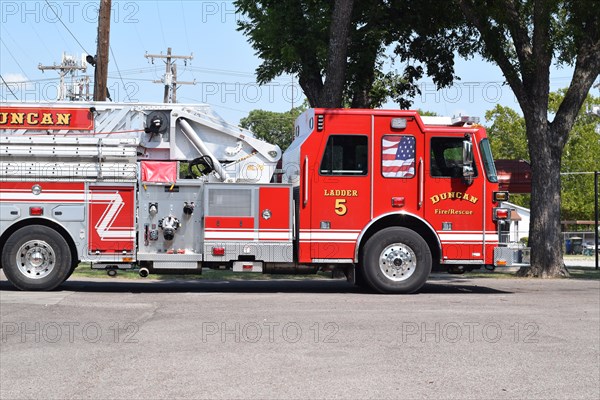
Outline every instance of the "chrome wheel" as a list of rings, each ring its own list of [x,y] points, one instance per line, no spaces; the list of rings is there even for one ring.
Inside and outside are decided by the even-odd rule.
[[[381,293],[414,293],[422,287],[428,278],[432,265],[431,251],[427,243],[419,233],[405,227],[388,227],[377,232],[368,239],[363,248],[360,266],[364,273],[364,278],[371,288]]]
[[[16,260],[19,271],[25,276],[32,279],[40,279],[50,275],[56,264],[56,258],[54,250],[47,242],[40,240],[30,240],[23,244],[16,253]]]
[[[414,251],[410,247],[403,244],[395,243],[386,247],[381,253],[379,259],[379,268],[385,277],[395,282],[403,281],[412,276],[416,269],[417,261],[417,257]]]

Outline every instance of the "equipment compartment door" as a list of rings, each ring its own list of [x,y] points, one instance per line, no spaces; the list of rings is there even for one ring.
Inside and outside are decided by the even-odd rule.
[[[291,241],[292,237],[291,224],[291,187],[259,187],[259,240],[282,241]]]
[[[110,254],[119,253],[132,254],[134,249],[135,229],[135,194],[133,186],[97,186],[89,186],[88,210],[89,214],[88,239],[88,248],[89,254]]]

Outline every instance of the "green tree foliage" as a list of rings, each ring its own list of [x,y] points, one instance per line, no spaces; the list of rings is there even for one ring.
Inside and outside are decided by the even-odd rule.
[[[238,21],[239,29],[247,35],[251,44],[263,62],[256,70],[258,83],[267,83],[283,73],[289,73],[298,75],[299,83],[312,106],[335,107],[341,106],[347,63],[349,24],[353,7],[353,0],[318,1],[310,0],[282,0],[278,1],[262,0],[239,0],[234,3],[239,13],[243,14],[246,19]]]
[[[561,173],[587,172],[600,171],[600,135],[597,131],[600,124],[600,117],[587,112],[593,105],[600,106],[600,97],[588,96],[581,111],[578,115],[563,152]],[[561,208],[563,220],[594,220],[594,178],[592,174],[587,175],[562,175],[562,197]],[[550,108],[553,112],[561,105],[561,94],[553,94],[550,98]]]
[[[516,111],[508,107],[497,105],[492,110],[488,110],[485,115],[486,121],[492,121],[491,125],[488,129],[488,133],[490,137],[490,142],[493,153],[495,159],[529,160],[528,146],[527,141],[525,122],[524,118]]]
[[[560,169],[563,152],[576,118],[593,83],[600,73],[600,3],[596,0],[497,0],[492,2],[481,0],[456,0],[452,2],[460,7],[468,23],[477,29],[474,50],[499,66],[518,101],[524,116],[532,171],[532,190],[530,235],[531,255],[531,268],[521,271],[525,275],[543,277],[569,275],[562,260],[561,215],[561,188]],[[572,80],[550,121],[549,112],[552,101],[550,94],[550,69],[553,64],[575,65]]]
[[[297,107],[285,112],[274,112],[257,109],[250,112],[247,117],[240,120],[240,126],[253,132],[257,138],[262,139],[270,143],[279,145],[282,150],[287,149],[293,140],[294,123],[296,119],[306,108],[305,106]]]
[[[486,111],[485,118],[488,121],[493,121],[492,125],[488,128],[488,133],[494,159],[529,160],[528,145],[524,118],[515,111],[509,107],[505,107],[497,104],[494,109]],[[516,204],[527,208],[531,207],[531,194],[516,194],[510,193],[510,201]]]
[[[593,175],[589,174],[581,175],[572,173],[600,171],[600,134],[596,131],[600,125],[600,117],[589,112],[593,106],[600,106],[600,97],[588,95],[571,131],[562,156],[561,165],[561,220],[592,220],[594,211],[594,200]],[[520,159],[529,160],[528,149],[528,143],[524,118],[511,108],[498,105],[495,108],[486,112],[485,119],[492,122],[488,130],[493,154],[496,159]],[[555,114],[564,98],[565,90],[550,93],[549,111]],[[511,201],[526,207],[531,207],[529,195],[511,195]]]
[[[256,71],[258,83],[266,83],[285,73],[297,75],[299,83],[312,107],[340,107],[344,105],[359,108],[378,107],[389,99],[398,103],[401,108],[409,108],[412,98],[420,92],[416,82],[425,74],[430,75],[439,88],[447,86],[456,78],[454,71],[454,50],[466,56],[470,42],[469,27],[465,25],[460,10],[454,7],[440,7],[438,0],[365,0],[361,1],[341,0],[330,1],[324,0],[237,0],[234,4],[243,17],[238,24],[263,62]],[[445,35],[449,26],[464,34]],[[395,61],[402,63],[402,72],[395,69]],[[434,17],[443,20],[445,24],[433,24]]]
[[[439,116],[437,112],[425,110],[419,109],[417,109],[417,113],[418,112],[420,116]]]

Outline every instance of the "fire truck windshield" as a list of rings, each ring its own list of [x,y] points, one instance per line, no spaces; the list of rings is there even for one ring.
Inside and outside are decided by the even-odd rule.
[[[483,161],[485,171],[487,177],[489,181],[494,183],[498,182],[497,174],[495,166],[493,159],[490,145],[488,140],[489,139],[485,138],[480,141],[480,145]]]

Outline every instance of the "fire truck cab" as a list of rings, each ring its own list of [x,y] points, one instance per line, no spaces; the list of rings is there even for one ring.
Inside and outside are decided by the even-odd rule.
[[[499,207],[499,201],[507,198],[507,192],[499,192],[496,173],[485,129],[469,118],[420,117],[416,111],[347,109],[341,110],[311,109],[299,117],[295,129],[295,140],[283,156],[284,181],[294,186],[297,211],[298,261],[302,263],[335,263],[355,265],[358,278],[380,292],[411,292],[422,286],[433,268],[444,267],[453,273],[494,265],[494,253],[498,246],[498,222],[507,219],[507,211]]]

